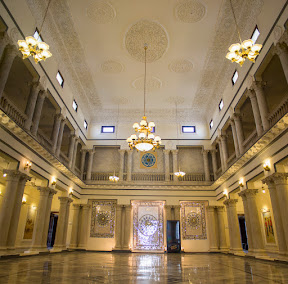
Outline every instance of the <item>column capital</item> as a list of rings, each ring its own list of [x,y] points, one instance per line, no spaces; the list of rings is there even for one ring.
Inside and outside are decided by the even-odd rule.
[[[276,172],[263,179],[262,178],[262,182],[268,185],[268,187],[274,184],[277,185],[285,184],[286,185],[288,184],[287,180],[288,176],[288,173],[280,173]]]
[[[228,123],[231,127],[235,127],[235,122],[233,118],[233,115],[232,118],[231,116],[228,122]]]
[[[236,207],[236,203],[238,202],[238,199],[227,199],[222,203],[227,207]]]
[[[173,205],[164,205],[164,208],[167,209],[172,209],[173,207]]]
[[[209,206],[206,206],[207,213],[208,212],[214,212],[215,210],[215,206],[208,205]]]
[[[51,188],[48,189],[50,189],[49,194],[50,197],[54,197],[52,196],[58,193],[57,192],[55,189]]]
[[[6,50],[7,50],[6,56],[17,57],[15,56],[19,55],[19,52],[15,45],[13,44],[8,43],[6,46]]]
[[[91,207],[91,205],[89,204],[81,204],[82,209],[85,210],[89,210]]]
[[[208,155],[208,153],[212,150],[208,150],[202,149],[202,154],[204,155]]]
[[[124,155],[126,150],[124,149],[118,149],[118,152],[121,154],[119,155]]]
[[[175,150],[171,150],[171,151],[173,155],[177,155],[179,150],[177,149]]]
[[[245,189],[241,191],[238,194],[240,197],[245,198],[255,197],[258,192],[258,189]]]
[[[232,119],[235,121],[240,121],[241,119],[241,114],[237,112],[234,112],[231,118]]]
[[[47,197],[49,195],[51,188],[47,187],[37,187],[37,190],[41,191],[40,192],[40,194],[42,194],[46,195],[47,193]]]
[[[81,204],[73,204],[72,209],[75,210],[80,210],[81,206]]]
[[[278,42],[274,47],[273,54],[278,54],[276,55],[281,56],[284,52],[284,54],[288,52],[288,48],[286,43],[282,41],[280,42]]]
[[[182,207],[179,205],[172,205],[172,208],[176,209],[180,209]]]
[[[10,43],[11,43],[10,37],[8,35],[6,31],[2,31],[4,32],[0,32],[0,41],[4,43],[6,45]]]
[[[248,89],[246,93],[246,97],[249,97],[251,99],[249,100],[256,98],[256,94],[254,90],[255,89]]]
[[[164,149],[163,152],[165,152],[163,153],[167,155],[171,153],[169,152],[172,150],[168,149]]]
[[[261,90],[261,92],[263,88],[266,84],[266,82],[261,80],[254,80],[249,88],[249,90],[253,90],[256,91]]]
[[[86,149],[87,152],[91,155],[95,153],[95,149]]]
[[[46,90],[42,90],[44,89],[40,90],[39,94],[39,98],[44,100],[48,95],[48,91]]]
[[[6,178],[7,180],[10,179],[19,179],[23,173],[19,172],[21,171],[15,170],[3,170],[3,174],[6,174]]]
[[[67,204],[73,202],[73,199],[72,198],[60,196],[59,198],[58,196],[58,198],[60,202],[60,204],[65,204],[66,203]]]
[[[217,210],[219,212],[224,212],[224,206],[214,206]]]

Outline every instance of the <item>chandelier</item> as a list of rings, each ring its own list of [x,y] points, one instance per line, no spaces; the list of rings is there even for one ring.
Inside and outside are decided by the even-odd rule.
[[[52,56],[52,55],[49,50],[49,45],[42,41],[40,36],[44,22],[46,18],[49,6],[51,2],[51,0],[49,0],[45,13],[41,26],[40,30],[38,34],[37,39],[32,36],[29,36],[24,39],[26,40],[18,40],[18,45],[21,52],[23,56],[23,60],[31,56],[33,57],[36,64],[40,61],[42,60],[44,61],[48,58]]]
[[[231,0],[230,1],[230,3],[233,15],[237,30],[240,42],[240,43],[233,44],[229,47],[229,51],[226,55],[226,58],[230,60],[231,62],[235,62],[242,66],[246,58],[254,63],[255,63],[255,58],[258,56],[262,46],[261,44],[254,44],[253,40],[251,39],[246,40],[242,42],[238,25],[236,19]]]
[[[115,175],[115,170],[114,173],[112,176],[109,176],[109,181],[114,182],[118,182],[119,181],[119,177]]]
[[[137,123],[133,123],[133,127],[136,133],[139,133],[139,135],[133,134],[127,139],[128,144],[130,148],[131,149],[135,148],[139,151],[143,151],[143,152],[151,150],[157,148],[161,145],[161,140],[160,136],[155,136],[152,132],[155,126],[154,122],[148,122],[146,117],[145,114],[146,109],[145,108],[146,100],[145,102],[146,96],[146,55],[148,47],[146,43],[144,46],[145,56],[145,63],[144,84],[144,115],[141,120],[140,125]]]

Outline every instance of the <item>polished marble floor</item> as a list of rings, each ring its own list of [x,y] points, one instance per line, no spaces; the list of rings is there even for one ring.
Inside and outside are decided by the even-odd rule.
[[[288,265],[281,263],[274,263],[246,258],[236,257],[228,255],[212,254],[155,254],[84,252],[67,252],[55,254],[9,259],[0,259],[0,283],[93,283],[122,283],[126,284],[137,283],[220,283],[288,283]]]

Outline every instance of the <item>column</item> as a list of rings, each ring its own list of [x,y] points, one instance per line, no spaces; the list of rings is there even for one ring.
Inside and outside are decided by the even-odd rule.
[[[67,235],[69,220],[70,209],[70,205],[73,201],[73,199],[71,198],[69,198],[66,206],[65,219],[63,234],[63,249],[66,249],[67,247],[66,241],[67,239]],[[87,223],[87,220],[86,221]]]
[[[121,228],[125,228],[122,225],[122,209],[123,205],[121,205],[117,204],[116,209],[116,218],[115,235],[115,245],[113,250],[121,250],[122,246],[121,241],[122,238],[121,237],[123,229]]]
[[[174,172],[172,173],[178,172],[178,150],[171,150],[172,154],[173,171]],[[173,174],[173,181],[176,182],[178,181],[178,178]]]
[[[164,155],[165,171],[165,181],[169,182],[170,180],[170,162],[169,164],[170,156],[170,150],[164,150]]]
[[[12,45],[8,44],[5,49],[4,55],[0,66],[0,100],[3,95],[3,91],[4,91],[7,80],[10,73],[11,68],[14,60],[18,53],[18,50]]]
[[[10,224],[7,240],[7,245],[8,249],[13,249],[15,248],[15,244],[18,226],[20,215],[22,203],[22,200],[25,186],[27,181],[31,179],[28,175],[27,175],[23,173],[21,175],[20,173],[20,178],[18,183],[15,201]],[[13,204],[10,205],[13,207]]]
[[[33,122],[31,129],[31,134],[35,136],[36,136],[37,133],[40,120],[43,106],[44,102],[45,99],[47,95],[47,91],[40,91],[38,97],[36,104],[34,113]]]
[[[241,243],[239,224],[236,207],[236,203],[239,201],[236,199],[228,199],[223,202],[227,209],[228,221],[229,228],[230,248],[230,252],[237,255],[244,255]]]
[[[226,171],[227,168],[228,152],[227,145],[227,136],[225,135],[221,135],[220,140],[221,138],[221,142],[223,154],[224,167]]]
[[[123,250],[130,250],[130,246],[129,248],[130,243],[131,225],[131,205],[126,205],[125,208],[126,209],[125,211],[126,215],[125,218],[125,222],[124,231],[125,229],[124,239]]]
[[[34,229],[33,233],[32,244],[32,250],[38,250],[42,249],[42,242],[46,212],[46,208],[47,206],[50,189],[49,187],[39,187],[37,188],[40,192],[40,199],[37,208],[37,212]]]
[[[265,85],[263,81],[254,81],[251,86],[250,89],[253,89],[255,92],[257,99],[259,109],[262,123],[264,131],[267,131],[269,128],[269,123],[268,119],[269,111],[263,87]]]
[[[287,44],[283,42],[278,42],[275,47],[275,53],[278,55],[281,62],[286,79],[286,80],[288,84],[288,51]]]
[[[7,247],[7,239],[10,225],[12,216],[13,214],[13,207],[15,200],[18,187],[18,183],[21,175],[19,171],[15,170],[3,170],[5,171],[3,172],[7,174],[6,179],[6,181],[5,192],[3,197],[2,204],[0,211],[0,226],[1,230],[0,237],[0,250],[6,249]]]
[[[170,205],[165,205],[164,209],[165,208],[166,221],[168,220],[174,220],[174,218],[172,219],[172,207],[174,206]],[[173,215],[174,215],[173,217],[175,216],[174,211],[174,207],[173,210]]]
[[[224,172],[225,168],[225,164],[223,156],[223,149],[221,139],[217,140],[217,141],[219,149],[220,156],[221,166],[221,171]]]
[[[86,149],[81,149],[81,155],[80,170],[81,176],[83,179],[84,168],[85,164],[85,160],[87,151]]]
[[[236,157],[237,159],[240,155],[240,153],[239,148],[237,135],[236,130],[235,123],[233,119],[231,119],[229,123],[231,126],[233,138],[234,145]]]
[[[27,118],[24,125],[24,129],[27,131],[31,131],[30,130],[32,123],[33,116],[37,99],[41,86],[40,82],[38,81],[36,82],[32,82],[31,87],[31,88],[28,100],[26,107],[25,113],[27,116]]]
[[[74,170],[75,168],[77,153],[77,152],[79,141],[81,139],[77,138],[76,139],[74,145],[73,156],[72,160],[72,164],[71,169]]]
[[[175,205],[173,206],[174,208],[174,220],[179,220],[180,222],[180,210],[181,206],[179,205]]]
[[[125,246],[125,234],[126,226],[125,228],[126,224],[126,209],[127,205],[123,205],[122,207],[121,214],[121,225],[122,229],[120,233],[120,243],[122,250]]]
[[[86,176],[86,180],[91,180],[92,169],[94,156],[94,149],[89,149],[91,150],[88,150],[89,155],[88,158],[87,172]]]
[[[216,153],[216,149],[214,149],[210,151],[212,156],[212,163],[213,171],[214,179],[216,182],[217,176],[217,160]]]
[[[73,212],[73,220],[71,236],[70,244],[69,248],[72,249],[76,249],[78,245],[78,240],[79,222],[79,216],[81,205],[82,204],[73,204],[72,208]]]
[[[260,113],[256,96],[255,92],[251,90],[248,90],[247,95],[249,97],[252,107],[253,115],[256,126],[256,129],[258,137],[259,137],[262,135],[263,131],[261,120],[261,118]]]
[[[218,245],[219,239],[218,241],[218,236],[216,230],[216,224],[215,211],[215,207],[213,206],[207,206],[206,209],[207,213],[208,225],[209,241],[210,247],[209,252],[218,252],[219,250]]]
[[[60,156],[62,141],[66,120],[64,117],[63,120],[61,120],[59,132],[57,142],[56,150],[55,154],[58,158]]]
[[[47,242],[49,227],[51,211],[51,208],[53,197],[57,192],[57,191],[51,188],[50,187],[49,195],[48,193],[48,198],[46,207],[45,218],[43,230],[42,241],[42,248],[46,250],[47,248]]]
[[[204,165],[205,181],[210,181],[210,174],[209,165],[208,156],[209,150],[202,150],[203,160]]]
[[[71,169],[73,161],[74,148],[77,136],[76,138],[76,135],[74,133],[74,129],[71,133],[70,137],[70,141],[68,153],[69,165],[68,165],[70,169]]]
[[[82,204],[82,209],[81,224],[79,240],[78,248],[81,249],[86,249],[87,242],[88,226],[89,222],[86,220],[89,220],[89,211],[91,206],[88,204]]]
[[[59,134],[61,120],[63,120],[63,117],[61,113],[57,114],[55,114],[54,119],[53,131],[51,136],[52,146],[52,150],[51,148],[52,153],[55,153],[57,146],[57,142]]]
[[[133,180],[132,179],[132,158],[133,150],[127,150],[127,176],[126,180],[129,181]]]
[[[278,243],[279,254],[282,255],[286,255],[286,252],[288,255],[288,246],[286,246],[286,242],[285,238],[284,227],[282,218],[281,213],[281,209],[279,205],[279,199],[274,181],[273,174],[261,180],[263,183],[267,184],[269,191],[272,207],[274,218],[275,224]]]
[[[9,38],[6,31],[2,31],[4,32],[0,32],[0,60],[2,56],[5,48],[9,42]]]
[[[117,150],[119,151],[120,158],[119,173],[119,180],[122,181],[123,181],[124,173],[124,160],[125,150],[121,149]]]
[[[217,206],[217,219],[218,223],[219,241],[219,247],[221,252],[226,252],[228,251],[228,247],[227,245],[225,229],[224,218],[224,206]]]
[[[244,137],[242,125],[240,114],[236,113],[233,114],[233,119],[235,123],[236,130],[238,142],[239,150],[241,156],[244,152],[244,147],[243,145]]]
[[[63,245],[64,232],[65,230],[66,214],[68,200],[71,199],[68,197],[58,197],[59,201],[60,199],[60,204],[59,215],[58,219],[56,232],[55,241],[54,245],[53,250],[62,250],[64,243]]]

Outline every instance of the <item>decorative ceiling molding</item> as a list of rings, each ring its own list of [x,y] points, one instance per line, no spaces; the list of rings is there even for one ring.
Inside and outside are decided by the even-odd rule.
[[[112,22],[116,16],[116,12],[112,5],[107,1],[103,0],[99,0],[95,1],[92,1],[92,2],[86,10],[87,16],[90,20],[97,24],[106,24]]]
[[[165,29],[158,23],[153,21],[147,20],[141,20],[131,26],[126,33],[124,41],[126,49],[131,56],[138,61],[142,62],[146,61],[145,60],[144,44],[148,44],[147,55],[147,62],[150,63],[156,61],[161,58],[166,51],[168,47],[168,35]]]
[[[169,70],[174,72],[177,73],[185,73],[189,72],[193,69],[193,65],[192,62],[186,59],[177,59],[179,60],[175,60],[169,64]]]
[[[147,76],[146,83],[146,88],[147,92],[151,92],[159,90],[162,86],[162,82],[159,78],[152,76]],[[144,91],[144,76],[141,76],[133,81],[131,85],[132,85],[133,88],[140,91]]]
[[[184,1],[179,3],[175,8],[175,15],[178,20],[185,23],[195,23],[201,20],[205,16],[206,12],[206,8],[200,1],[196,0],[186,0]]]
[[[121,73],[124,69],[123,65],[119,62],[112,60],[107,60],[101,64],[101,71],[104,73],[112,74],[116,74]]]

